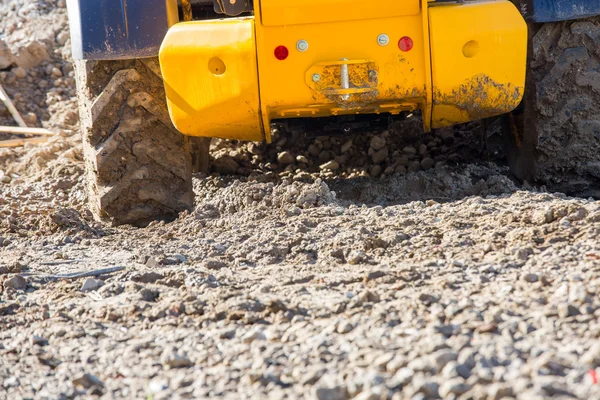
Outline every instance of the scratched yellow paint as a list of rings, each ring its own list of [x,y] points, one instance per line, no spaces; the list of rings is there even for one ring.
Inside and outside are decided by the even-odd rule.
[[[527,52],[527,26],[520,13],[512,3],[507,1],[477,2],[471,4],[435,6],[430,8],[429,14],[433,85],[433,100],[432,127],[437,128],[475,120],[506,113],[517,107],[521,100],[524,92]]]

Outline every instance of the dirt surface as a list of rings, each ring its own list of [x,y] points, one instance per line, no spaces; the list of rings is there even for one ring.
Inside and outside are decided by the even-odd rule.
[[[438,399],[600,399],[596,370],[600,365],[600,241],[600,202],[516,185],[492,147],[483,152],[477,123],[423,135],[417,115],[393,126],[389,131],[344,137],[306,138],[302,132],[278,132],[272,145],[214,142],[212,174],[195,176],[196,207],[172,222],[155,222],[144,228],[114,227],[93,221],[87,202],[67,41],[57,39],[67,29],[63,2],[14,0],[0,4],[0,55],[11,52],[0,79],[13,98],[21,94],[20,111],[37,115],[35,123],[61,132],[47,144],[0,150],[0,399],[117,398],[195,398]],[[35,66],[24,67],[26,78],[16,79],[19,49],[34,40],[42,44],[50,56]],[[49,65],[63,72],[62,84],[39,87],[41,80],[50,82]],[[105,270],[101,275],[77,277],[76,273]],[[0,123],[15,123],[0,109]],[[38,30],[38,16],[48,23]]]

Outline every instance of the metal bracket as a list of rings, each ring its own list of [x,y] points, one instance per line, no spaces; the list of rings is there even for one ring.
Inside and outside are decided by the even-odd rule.
[[[214,7],[214,11],[218,14],[224,14],[228,16],[238,16],[243,13],[252,11],[253,7],[251,0],[213,0]]]

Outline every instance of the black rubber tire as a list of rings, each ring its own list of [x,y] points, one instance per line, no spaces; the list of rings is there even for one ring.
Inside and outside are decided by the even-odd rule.
[[[91,210],[98,219],[108,220],[117,225],[124,224],[145,225],[155,219],[172,219],[180,212],[191,208],[193,204],[191,157],[187,139],[173,127],[168,114],[160,71],[157,59],[100,61],[79,61],[75,63],[86,169],[89,202]]]
[[[513,174],[519,179],[546,186],[548,190],[583,196],[600,196],[600,16],[584,20],[530,25],[529,55],[525,97],[522,106],[504,119],[505,143],[505,152]]]

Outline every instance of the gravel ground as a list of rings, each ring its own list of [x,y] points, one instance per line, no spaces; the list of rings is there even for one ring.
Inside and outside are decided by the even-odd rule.
[[[0,4],[0,63],[3,49],[10,63],[0,77],[12,96],[20,92],[27,101],[16,104],[23,113],[34,113],[36,123],[61,133],[47,144],[0,150],[0,399],[123,398],[197,398],[426,399],[600,399],[596,368],[600,368],[600,202],[515,184],[493,146],[482,152],[477,123],[423,135],[416,115],[386,131],[346,137],[308,138],[299,133],[278,132],[272,145],[214,141],[212,174],[195,176],[196,208],[171,222],[155,222],[143,228],[109,226],[94,221],[87,209],[72,79],[63,79],[58,87],[63,89],[52,105],[47,103],[48,90],[28,90],[55,68],[69,78],[68,41],[63,41],[66,21],[62,1],[14,0]],[[49,57],[30,67],[18,67],[18,54],[34,40],[44,45]],[[25,41],[21,32],[31,32],[38,15],[56,22]],[[76,276],[78,272],[106,270],[97,276]],[[0,109],[0,123],[12,122]]]

